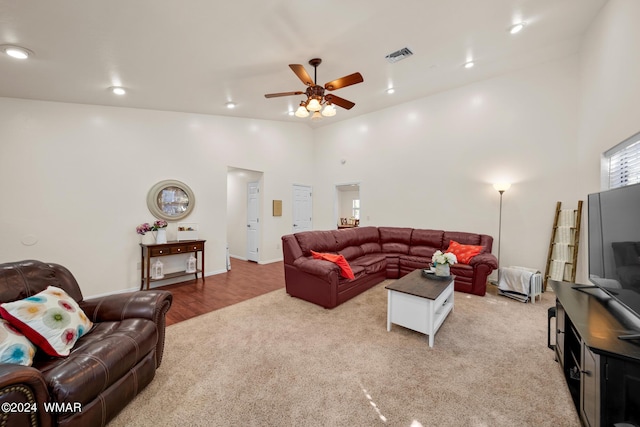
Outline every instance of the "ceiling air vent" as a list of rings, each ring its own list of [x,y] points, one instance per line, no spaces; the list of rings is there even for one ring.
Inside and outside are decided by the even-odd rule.
[[[406,47],[399,50],[389,54],[385,56],[386,60],[390,63],[394,63],[406,58],[407,58],[413,55],[413,52],[408,48]]]

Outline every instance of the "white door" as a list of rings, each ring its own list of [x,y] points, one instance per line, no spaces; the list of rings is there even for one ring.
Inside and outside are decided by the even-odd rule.
[[[248,196],[247,215],[247,259],[250,261],[258,262],[258,255],[259,247],[258,249],[259,237],[259,182],[250,182],[248,185],[247,198]]]
[[[293,185],[293,233],[312,230],[312,197],[311,186]]]

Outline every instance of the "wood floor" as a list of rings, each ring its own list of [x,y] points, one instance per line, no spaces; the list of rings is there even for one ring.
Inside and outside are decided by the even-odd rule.
[[[231,258],[231,270],[222,274],[207,276],[205,282],[200,279],[156,288],[167,290],[173,293],[173,304],[166,317],[167,326],[190,318],[246,300],[285,287],[283,262],[279,262],[262,265],[252,262],[239,260]]]

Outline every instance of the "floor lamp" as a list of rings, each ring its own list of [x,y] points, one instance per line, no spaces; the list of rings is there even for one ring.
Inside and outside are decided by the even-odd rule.
[[[501,237],[502,215],[502,203],[503,193],[509,189],[511,185],[510,183],[495,183],[493,185],[494,189],[498,191],[500,195],[499,219],[498,249],[497,254],[498,263],[498,267],[500,267],[500,259]],[[498,270],[498,281],[499,279],[499,268]]]

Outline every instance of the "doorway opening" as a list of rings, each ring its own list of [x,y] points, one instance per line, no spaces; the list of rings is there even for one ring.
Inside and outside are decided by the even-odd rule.
[[[360,183],[346,183],[344,184],[337,184],[335,187],[335,201],[334,216],[335,222],[338,228],[346,228],[355,227],[359,225],[361,217]]]
[[[259,254],[261,239],[260,220],[263,210],[263,202],[260,190],[263,180],[263,172],[233,167],[228,167],[227,176],[227,248],[228,258],[233,257],[241,260],[259,262],[260,258]],[[230,263],[228,259],[226,268],[230,270]]]

